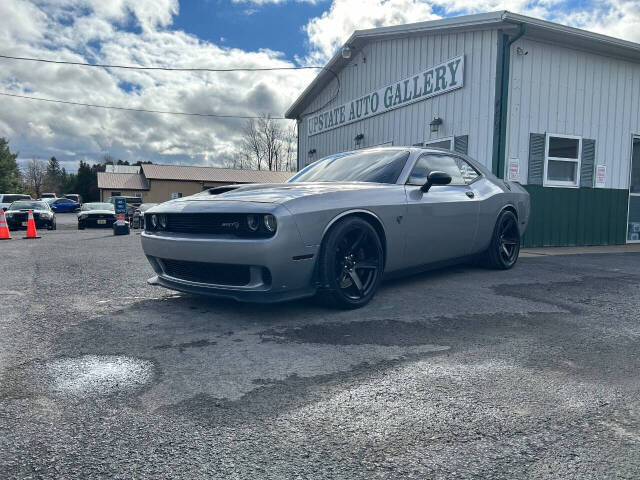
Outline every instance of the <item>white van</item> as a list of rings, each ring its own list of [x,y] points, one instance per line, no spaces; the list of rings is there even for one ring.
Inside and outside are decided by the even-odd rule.
[[[3,211],[7,210],[11,203],[15,201],[22,200],[33,200],[31,196],[24,194],[0,194],[0,207]]]

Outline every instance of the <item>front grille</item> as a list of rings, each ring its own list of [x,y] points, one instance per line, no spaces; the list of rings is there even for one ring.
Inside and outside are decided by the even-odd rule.
[[[184,213],[180,214],[168,214],[166,231],[180,233],[211,234],[237,233],[244,227],[244,216],[238,214],[228,213]]]
[[[176,278],[194,282],[223,285],[238,286],[247,285],[250,281],[250,269],[248,265],[238,265],[198,262],[185,261],[168,259],[159,259],[164,272],[168,275]]]

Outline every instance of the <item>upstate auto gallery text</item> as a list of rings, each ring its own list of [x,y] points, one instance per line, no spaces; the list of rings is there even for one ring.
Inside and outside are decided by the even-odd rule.
[[[308,121],[308,135],[310,136],[415,102],[463,87],[464,71],[464,56],[459,56],[412,76],[381,88],[344,104],[310,117]]]

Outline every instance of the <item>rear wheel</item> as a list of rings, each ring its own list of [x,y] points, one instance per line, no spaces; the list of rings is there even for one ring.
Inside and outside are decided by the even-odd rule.
[[[381,241],[376,231],[370,223],[358,217],[348,217],[338,222],[330,231],[325,239],[319,261],[320,270],[321,290],[320,295],[326,302],[341,308],[350,309],[362,307],[368,303],[377,291],[382,278],[384,263],[384,256]]]
[[[519,256],[520,244],[520,235],[516,216],[513,212],[506,210],[501,213],[496,223],[491,243],[485,254],[486,263],[490,268],[499,269],[508,269],[514,266]]]

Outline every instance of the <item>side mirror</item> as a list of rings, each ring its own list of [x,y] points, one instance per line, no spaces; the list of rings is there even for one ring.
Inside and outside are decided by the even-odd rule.
[[[434,185],[448,185],[452,180],[451,176],[445,172],[439,171],[432,171],[427,178],[427,182],[420,188],[422,192],[426,193]]]

